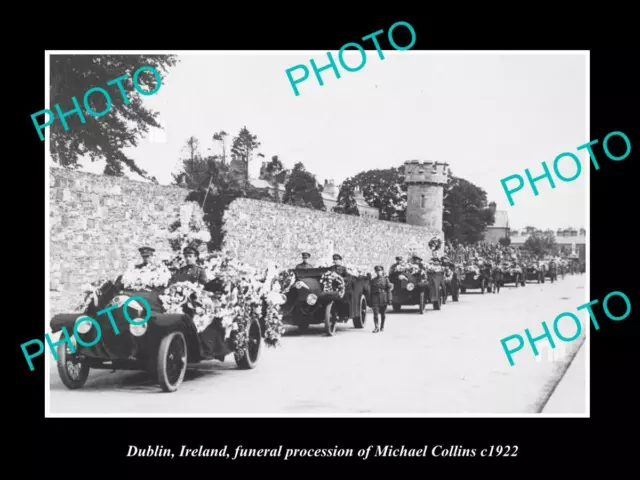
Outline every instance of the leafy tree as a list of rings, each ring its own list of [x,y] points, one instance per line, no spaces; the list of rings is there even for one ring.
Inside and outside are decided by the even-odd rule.
[[[212,137],[214,141],[217,141],[221,143],[222,149],[222,155],[221,160],[223,164],[226,164],[226,146],[225,142],[226,138],[229,134],[223,130],[219,132],[215,133]]]
[[[335,212],[349,215],[360,216],[355,197],[355,187],[351,179],[346,179],[342,184],[338,196],[337,203],[333,210]]]
[[[209,249],[217,250],[221,248],[224,236],[223,223],[223,216],[230,203],[237,198],[243,197],[261,200],[271,199],[267,193],[259,190],[239,179],[234,175],[230,165],[226,164],[217,156],[202,157],[197,150],[192,150],[193,146],[197,144],[192,136],[187,142],[188,157],[180,160],[179,172],[173,176],[176,184],[180,184],[191,190],[186,199],[188,201],[196,201],[202,206],[204,213],[204,219],[209,227],[211,238]]]
[[[556,252],[558,248],[555,238],[555,236],[552,232],[544,233],[540,232],[531,234],[524,243],[524,249],[525,249],[538,256],[542,256],[546,254],[552,254]]]
[[[446,238],[465,244],[472,244],[482,240],[487,227],[495,222],[495,216],[492,210],[488,207],[486,191],[461,177],[450,176],[449,181],[444,190],[443,199],[444,206],[443,217],[443,230]]]
[[[307,171],[302,163],[298,162],[294,167],[285,186],[285,192],[283,198],[283,203],[291,205],[322,210],[326,210],[318,185],[315,178],[311,173]]]
[[[245,125],[233,140],[231,151],[234,157],[242,162],[243,166],[245,183],[249,185],[249,164],[252,159],[254,153],[261,144],[257,140],[257,136],[250,133]]]
[[[511,241],[509,237],[503,237],[499,239],[499,244],[505,247],[509,246],[511,243]]]
[[[162,128],[158,121],[158,113],[143,106],[143,96],[134,90],[132,76],[141,66],[151,66],[162,74],[178,62],[176,55],[52,55],[50,60],[51,82],[51,106],[59,105],[62,112],[68,112],[74,108],[73,97],[77,99],[86,123],[82,123],[78,113],[65,117],[69,130],[65,131],[56,111],[56,118],[50,127],[51,153],[53,161],[67,168],[78,168],[80,158],[86,155],[93,161],[106,159],[104,175],[124,176],[123,166],[145,178],[157,181],[137,165],[134,160],[123,153],[123,149],[137,146],[140,139],[148,132],[150,127]],[[83,100],[86,92],[93,87],[103,88],[109,93],[112,104],[107,114],[96,118],[86,112]],[[153,91],[157,85],[155,76],[149,71],[142,71],[137,79],[142,90]],[[88,99],[91,109],[96,112],[106,111],[107,103],[105,96],[95,92]],[[122,82],[129,104],[125,104],[118,85],[106,85],[110,81],[126,74],[131,76]]]
[[[395,219],[404,222],[406,217],[407,193],[407,187],[405,183],[403,174],[404,168],[399,168],[381,169],[377,169],[365,171],[358,174],[351,179],[354,186],[359,186],[361,190],[366,203],[370,206],[379,210],[381,219],[388,220]]]
[[[284,184],[288,173],[283,164],[279,159],[277,155],[271,157],[271,161],[265,164],[263,168],[261,168],[261,178],[269,182],[274,190],[273,197],[274,201],[279,203],[281,201],[279,193],[277,188],[279,184]]]

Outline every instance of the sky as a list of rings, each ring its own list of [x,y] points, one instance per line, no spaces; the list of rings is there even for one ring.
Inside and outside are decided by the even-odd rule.
[[[375,51],[367,51],[366,65],[356,73],[342,70],[338,80],[330,69],[321,72],[325,85],[319,86],[308,61],[313,57],[319,67],[328,63],[326,52],[246,53],[242,52],[194,53],[178,54],[180,62],[163,77],[163,84],[155,95],[144,98],[145,105],[159,112],[164,132],[154,129],[136,148],[125,151],[162,184],[170,183],[187,140],[192,135],[200,139],[202,153],[220,153],[220,145],[211,138],[214,132],[225,130],[231,139],[245,125],[261,142],[260,152],[268,159],[277,154],[288,169],[299,161],[322,182],[330,178],[338,182],[367,169],[398,167],[408,160],[448,162],[454,175],[464,178],[486,190],[489,201],[495,201],[499,210],[507,210],[511,227],[520,229],[530,225],[542,228],[586,227],[586,193],[589,163],[587,155],[576,148],[590,141],[587,118],[587,56],[581,53],[528,53],[385,52],[383,61]],[[582,161],[582,173],[575,182],[565,183],[555,178],[556,188],[552,190],[547,180],[538,181],[539,196],[535,196],[528,185],[514,196],[515,206],[510,206],[499,180],[529,168],[533,176],[541,175],[544,160],[552,170],[555,157],[564,152],[575,153]],[[311,76],[298,86],[301,95],[295,96],[284,71],[300,63],[309,66]],[[576,167],[565,157],[559,168],[566,177],[574,173]],[[84,170],[101,174],[104,162],[84,163]],[[349,65],[358,65],[361,54],[355,52],[344,57]],[[257,177],[262,159],[257,158],[249,169]]]

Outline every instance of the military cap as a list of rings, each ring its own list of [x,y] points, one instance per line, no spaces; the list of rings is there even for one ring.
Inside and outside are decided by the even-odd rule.
[[[332,260],[342,260],[342,259],[341,255],[337,254],[334,254],[332,258],[334,259]]]
[[[309,258],[311,257],[310,253],[306,252],[304,252],[301,254],[303,258]]]
[[[374,269],[377,273],[377,271],[382,271],[384,270],[383,266],[379,265],[378,265],[374,267]]]
[[[413,260],[418,261],[422,261],[423,259],[416,255],[413,255],[412,258]]]
[[[395,256],[395,260],[399,262],[400,261],[402,261],[402,257],[401,256],[397,256],[396,258]]]
[[[184,248],[183,253],[186,255],[191,254],[198,255],[198,253],[197,249],[191,246],[188,246]]]
[[[144,247],[139,248],[139,251],[142,256],[148,256],[154,253],[155,251],[155,249],[146,246]]]

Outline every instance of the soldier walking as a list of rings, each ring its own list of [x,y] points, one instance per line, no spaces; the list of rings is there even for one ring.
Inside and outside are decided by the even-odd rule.
[[[376,277],[371,282],[370,290],[371,298],[371,305],[374,317],[374,328],[373,333],[384,331],[384,327],[386,316],[386,309],[391,300],[391,293],[393,289],[393,285],[384,274],[384,268],[379,265],[375,267]],[[378,328],[378,317],[380,314],[380,328]]]

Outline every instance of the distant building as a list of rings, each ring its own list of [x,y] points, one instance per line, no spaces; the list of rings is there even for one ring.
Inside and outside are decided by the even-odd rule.
[[[578,229],[573,228],[559,229],[555,231],[548,229],[543,231],[532,227],[527,227],[522,230],[513,230],[511,233],[511,245],[516,246],[523,246],[531,234],[535,233],[539,234],[550,233],[554,234],[556,243],[560,247],[560,251],[568,254],[575,253],[581,261],[586,261],[586,229],[582,228]]]
[[[505,237],[509,238],[511,234],[510,229],[508,215],[507,211],[496,211],[496,202],[490,202],[489,207],[494,213],[495,217],[495,221],[493,225],[487,227],[484,237],[484,240],[489,243],[497,244],[501,238]]]
[[[288,179],[288,175],[283,175],[282,178],[277,178],[283,182],[275,184],[263,178],[254,179],[250,179],[250,182],[254,187],[267,190],[271,195],[278,194],[281,201],[285,192],[285,186]],[[340,188],[335,183],[333,179],[328,179],[324,181],[323,190],[321,193],[326,210],[329,212],[337,205],[337,201]],[[379,210],[369,206],[366,202],[362,193],[358,187],[355,191],[355,198],[358,208],[360,216],[376,219],[379,219]],[[264,161],[263,166],[260,173],[264,172]]]

